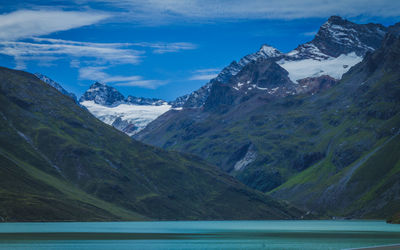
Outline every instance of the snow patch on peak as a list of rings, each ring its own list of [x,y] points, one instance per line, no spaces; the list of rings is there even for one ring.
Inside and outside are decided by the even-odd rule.
[[[362,57],[358,56],[353,52],[348,54],[340,56],[336,58],[330,58],[325,60],[307,59],[294,61],[290,61],[283,59],[277,62],[279,65],[289,72],[289,78],[295,83],[297,83],[297,80],[303,79],[309,77],[318,77],[324,75],[328,75],[336,79],[341,79],[342,75],[348,71],[350,67],[351,67],[358,63],[362,60]]]
[[[148,124],[159,116],[171,109],[171,106],[167,104],[157,106],[153,105],[144,105],[120,104],[116,106],[111,107],[98,104],[94,101],[82,101],[81,105],[85,106],[90,112],[100,120],[107,124],[112,125],[116,125],[116,120],[119,123],[123,122],[124,126],[116,126],[116,128],[122,131],[131,136],[142,130]],[[125,130],[128,126],[132,128],[129,130]]]

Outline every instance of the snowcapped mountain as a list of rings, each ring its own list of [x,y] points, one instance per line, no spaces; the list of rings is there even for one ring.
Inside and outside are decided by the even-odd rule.
[[[356,24],[337,16],[332,16],[323,24],[313,40],[305,45],[312,45],[325,55],[332,57],[337,57],[343,54],[348,54],[353,52],[359,56],[364,56],[368,51],[372,52],[381,45],[381,42],[387,31],[386,27],[380,24],[368,23],[370,24]]]
[[[307,43],[301,45],[292,51],[286,54],[283,59],[279,60],[278,64],[289,72],[290,79],[295,83],[300,80],[309,77],[318,77],[324,75],[328,75],[336,79],[340,79],[345,72],[351,67],[360,62],[366,53],[373,51],[378,48],[387,30],[385,27],[379,24],[356,24],[336,16],[332,16],[323,24],[313,40]]]
[[[140,98],[132,96],[125,97],[116,89],[103,83],[96,82],[83,94],[79,101],[81,105],[85,107],[95,116],[102,121],[131,136],[143,129],[146,125],[162,114],[168,111],[171,107],[168,103],[161,99],[149,98]]]
[[[35,73],[34,75],[40,79],[42,81],[53,87],[63,94],[70,97],[77,103],[78,103],[78,101],[76,95],[67,91],[58,83],[46,76],[40,73]]]
[[[331,83],[341,79],[342,75],[347,72],[350,68],[361,61],[367,52],[371,52],[378,48],[387,30],[383,25],[370,23],[368,24],[356,24],[337,16],[331,16],[321,27],[313,40],[304,44],[300,45],[295,49],[287,53],[283,53],[276,49],[268,45],[263,45],[256,53],[250,54],[242,58],[238,62],[234,61],[220,72],[218,76],[196,91],[182,97],[171,103],[174,107],[195,108],[203,107],[207,100],[214,85],[227,84],[236,90],[240,90],[245,94],[256,91],[260,91],[270,95],[286,95],[300,93],[304,93],[306,90],[315,91],[315,84],[308,85],[310,78],[314,84],[320,76],[322,81],[328,79],[332,79]],[[247,79],[234,77],[244,70],[254,71],[247,65],[252,65],[257,68],[260,68],[259,62],[272,66],[275,70],[270,70],[268,74],[274,74],[276,78],[286,78],[286,72],[290,80],[281,90],[279,86],[270,87],[258,85],[249,74]],[[264,75],[264,83],[267,78],[271,81],[277,80]],[[281,72],[280,76],[276,75],[276,72]],[[276,70],[278,67],[285,70]]]

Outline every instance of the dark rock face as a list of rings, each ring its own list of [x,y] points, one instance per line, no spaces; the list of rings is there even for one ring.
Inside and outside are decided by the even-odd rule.
[[[277,64],[272,60],[264,59],[259,59],[258,61],[252,62],[247,65],[236,75],[231,79],[230,84],[232,85],[235,83],[244,82],[250,81],[251,84],[255,84],[256,87],[265,88],[273,88],[286,85],[287,84],[292,84],[288,76],[288,72]]]
[[[309,77],[298,81],[298,86],[296,86],[296,92],[300,94],[303,93],[309,93],[314,94],[321,91],[328,89],[335,85],[338,81],[338,80],[326,75],[322,75],[324,76],[316,77]]]
[[[90,87],[83,95],[79,100],[80,102],[87,101],[93,101],[98,104],[109,106],[112,106],[117,105],[124,101],[125,97],[119,92],[114,88],[102,83],[97,82],[90,86]]]
[[[210,95],[209,95],[205,104],[204,105],[204,110],[208,111],[220,109],[220,112],[225,112],[229,107],[233,105],[234,102],[237,97],[230,86],[225,84],[220,84],[216,85],[213,85],[210,91]]]

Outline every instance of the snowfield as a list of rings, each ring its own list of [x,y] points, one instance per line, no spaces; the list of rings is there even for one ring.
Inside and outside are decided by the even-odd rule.
[[[152,121],[164,113],[171,109],[171,106],[167,104],[158,106],[148,105],[143,105],[121,104],[117,106],[113,107],[109,107],[97,104],[92,101],[84,101],[79,104],[84,106],[95,116],[102,121],[110,125],[118,118],[120,118],[123,120],[135,125],[138,129],[133,132],[127,134],[130,136],[134,135],[145,127]]]
[[[289,78],[295,83],[297,83],[297,80],[303,79],[309,77],[318,77],[324,75],[328,75],[336,79],[341,79],[342,75],[347,72],[350,68],[361,61],[363,58],[358,56],[353,52],[343,56],[343,54],[336,58],[329,58],[324,60],[306,59],[302,60],[294,61],[281,60],[277,62],[279,65],[289,72]]]

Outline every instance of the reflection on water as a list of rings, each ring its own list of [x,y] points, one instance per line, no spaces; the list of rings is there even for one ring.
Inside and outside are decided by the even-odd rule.
[[[100,222],[90,223],[86,222],[78,223],[0,223],[0,249],[206,249],[341,249],[379,245],[400,244],[400,225],[393,225],[380,221],[185,221],[183,222]]]

